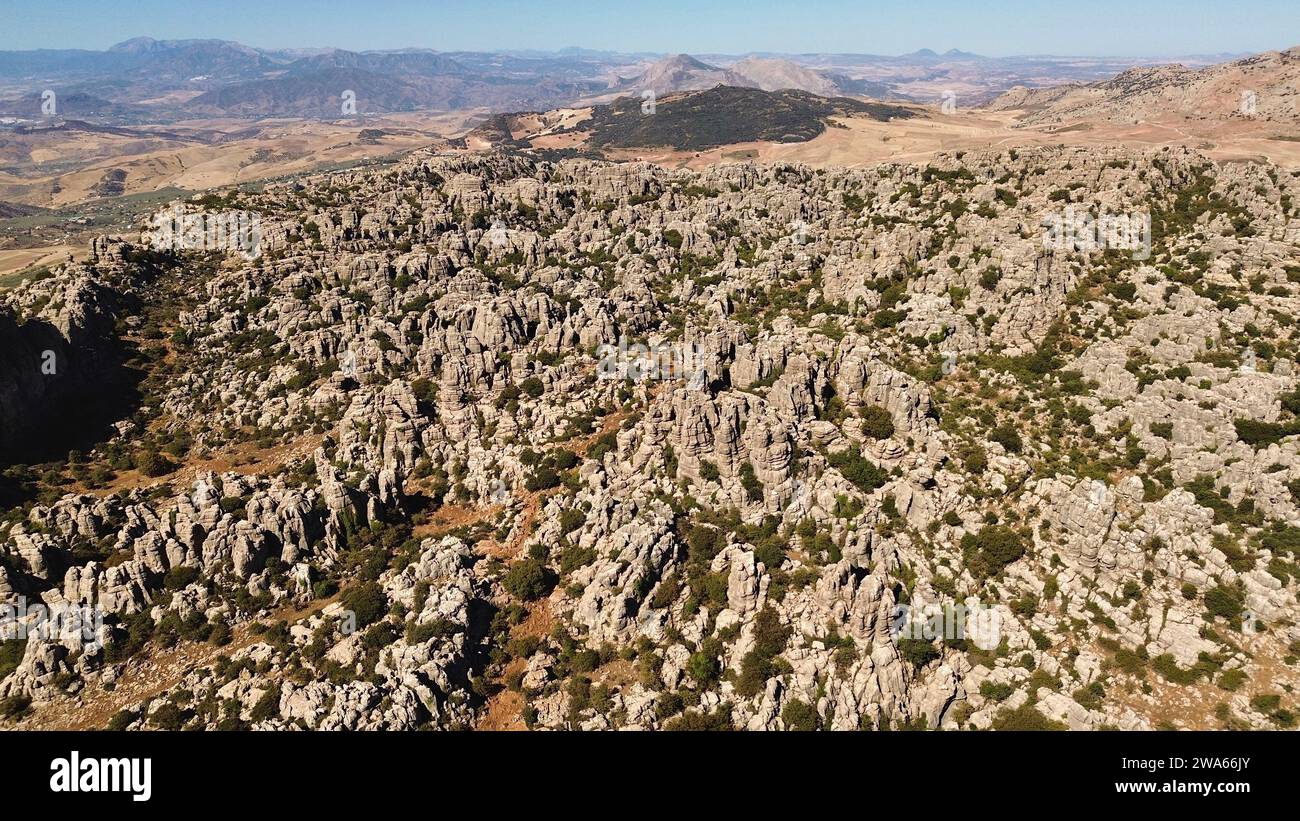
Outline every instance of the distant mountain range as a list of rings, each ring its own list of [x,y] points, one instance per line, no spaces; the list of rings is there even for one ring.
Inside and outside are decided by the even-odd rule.
[[[793,89],[824,96],[851,95],[922,102],[935,101],[939,87],[960,87],[967,100],[989,99],[1013,87],[1095,82],[1152,61],[1087,58],[989,58],[954,49],[941,53],[926,49],[899,56],[836,54],[669,55],[624,54],[575,48],[554,52],[442,52],[425,49],[357,52],[330,48],[260,49],[225,40],[160,40],[139,36],[102,51],[67,49],[0,52],[0,117],[26,121],[50,119],[42,105],[45,90],[55,91],[58,116],[119,125],[220,117],[305,117],[335,119],[352,112],[344,104],[350,98],[358,115],[420,110],[483,110],[487,112],[537,110],[602,101],[637,90],[668,94],[722,85],[771,91]]]
[[[336,118],[344,115],[343,96],[350,91],[358,114],[432,109],[445,110],[483,107],[497,109],[552,105],[601,91],[608,86],[600,64],[577,56],[523,57],[483,53],[445,54],[423,49],[359,52],[338,49],[264,50],[220,40],[160,40],[137,37],[104,51],[50,50],[0,52],[0,98],[0,116],[28,119],[43,118],[41,92],[55,90],[59,116],[97,117],[107,121],[129,123],[218,116],[255,117],[282,116]]]

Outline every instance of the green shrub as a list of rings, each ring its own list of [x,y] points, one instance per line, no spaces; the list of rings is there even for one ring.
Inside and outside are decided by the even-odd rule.
[[[1079,704],[1085,708],[1091,710],[1096,710],[1101,707],[1105,696],[1105,689],[1100,681],[1094,681],[1089,685],[1075,690],[1073,694],[1073,699]]]
[[[995,575],[1008,565],[1022,557],[1026,550],[1025,542],[1020,534],[1008,527],[1001,525],[988,525],[976,533],[969,533],[963,536],[961,544],[968,568],[976,578],[984,579]]]
[[[731,706],[723,703],[710,714],[705,714],[694,711],[688,711],[664,724],[664,729],[671,731],[729,731],[734,729],[731,718]]]
[[[987,453],[984,448],[977,444],[971,443],[958,448],[957,455],[962,461],[964,466],[969,473],[976,475],[983,473],[988,468]]]
[[[557,487],[561,484],[561,478],[557,472],[551,467],[540,467],[525,480],[525,488],[530,492],[536,492]]]
[[[173,703],[169,701],[156,708],[150,716],[149,721],[159,729],[173,731],[180,730],[184,725],[185,719],[180,709]]]
[[[367,581],[353,586],[344,591],[341,597],[343,607],[355,614],[358,627],[368,626],[384,616],[389,606],[386,594],[377,582]]]
[[[1220,674],[1216,683],[1219,688],[1229,692],[1235,692],[1245,683],[1248,677],[1243,670],[1237,668],[1224,671]]]
[[[740,472],[740,480],[743,487],[749,500],[755,502],[759,502],[763,500],[764,494],[764,487],[761,481],[757,478],[754,466],[748,460],[741,465]]]
[[[853,447],[842,452],[829,455],[828,460],[829,464],[838,470],[849,481],[864,492],[869,492],[884,485],[888,478],[887,474],[871,461],[862,456],[859,448]]]
[[[534,376],[523,380],[520,386],[524,393],[533,398],[537,398],[541,396],[544,391],[544,384],[540,378]]]
[[[760,693],[768,680],[775,672],[774,660],[784,650],[790,634],[790,629],[782,625],[776,612],[769,605],[756,615],[754,631],[755,647],[742,658],[741,674],[736,684],[736,689],[739,694],[748,698]]]
[[[165,588],[172,591],[177,591],[185,588],[195,581],[200,575],[199,568],[187,566],[177,566],[172,568],[165,574],[163,582]]]
[[[259,698],[250,711],[250,717],[252,721],[257,722],[264,721],[279,716],[279,704],[281,696],[281,685],[277,682],[271,685]]]
[[[1009,684],[1003,683],[996,683],[989,680],[985,680],[980,683],[979,693],[985,698],[997,702],[1003,701],[1010,697],[1014,692],[1014,688]]]
[[[12,673],[20,664],[25,653],[27,643],[25,638],[16,638],[0,642],[0,681]]]
[[[1252,708],[1259,712],[1267,714],[1279,709],[1280,705],[1280,696],[1275,694],[1257,694],[1250,699],[1250,704]]]
[[[1049,719],[1036,709],[1033,705],[1027,703],[1014,710],[1004,710],[997,715],[992,723],[991,728],[998,731],[1059,731],[1068,729],[1066,725]]]
[[[687,671],[696,682],[706,686],[716,681],[721,671],[719,662],[715,655],[705,652],[696,652],[690,656],[687,666]]]
[[[1238,437],[1242,442],[1257,448],[1263,448],[1276,443],[1282,439],[1300,432],[1300,424],[1294,421],[1282,423],[1271,423],[1248,419],[1236,419],[1233,424]]]
[[[684,701],[679,693],[671,692],[661,694],[655,705],[655,716],[661,721],[681,712],[684,706]]]
[[[136,467],[143,476],[154,478],[169,474],[176,470],[177,466],[158,451],[149,450],[140,452],[135,458]]]
[[[990,440],[999,444],[1009,453],[1020,453],[1023,448],[1023,442],[1017,430],[1009,425],[1002,425],[994,429],[989,435]]]
[[[862,430],[864,435],[872,439],[881,440],[889,438],[894,434],[895,430],[891,415],[885,408],[875,405],[867,405],[862,408],[860,415],[862,420]]]
[[[124,731],[139,717],[136,713],[129,709],[123,709],[114,714],[108,723],[107,730],[114,732],[119,732]]]
[[[928,640],[916,638],[902,638],[897,641],[898,650],[902,658],[911,664],[915,669],[919,670],[927,664],[939,658],[940,653],[937,647]]]
[[[573,508],[568,508],[563,511],[560,517],[561,533],[567,534],[581,527],[586,522],[586,516],[581,509]]]
[[[1152,669],[1168,681],[1184,686],[1194,684],[1198,681],[1204,671],[1199,666],[1188,669],[1179,667],[1174,657],[1166,652],[1152,659]]]
[[[1207,609],[1213,615],[1227,619],[1234,622],[1239,620],[1245,606],[1244,594],[1236,588],[1220,585],[1206,591],[1204,598]]]
[[[882,329],[894,327],[906,318],[906,313],[901,311],[889,310],[882,310],[875,313],[872,318],[872,322],[875,327]]]
[[[15,695],[6,698],[0,701],[0,717],[11,719],[19,719],[27,713],[31,703],[30,697],[19,695]]]
[[[797,699],[792,699],[784,705],[781,714],[781,719],[787,731],[812,731],[818,729],[819,717],[815,709],[804,701]]]
[[[540,562],[536,558],[528,557],[515,562],[510,568],[501,582],[507,591],[517,598],[526,601],[536,600],[548,594],[554,585],[553,574]]]

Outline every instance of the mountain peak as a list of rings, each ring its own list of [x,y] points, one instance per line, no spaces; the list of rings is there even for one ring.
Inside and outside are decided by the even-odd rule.
[[[655,63],[657,65],[674,69],[717,70],[715,66],[710,65],[686,53],[680,53],[663,58]]]
[[[140,36],[123,41],[112,46],[108,50],[109,52],[120,53],[143,53],[158,50],[161,42],[149,36]]]

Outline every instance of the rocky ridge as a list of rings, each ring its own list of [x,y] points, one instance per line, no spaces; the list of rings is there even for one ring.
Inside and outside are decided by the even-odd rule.
[[[103,612],[99,629],[3,643],[0,692],[9,720],[38,726],[47,710],[103,691],[178,647],[256,637],[112,715],[111,727],[391,729],[473,727],[514,693],[521,722],[535,728],[888,728],[1289,726],[1296,673],[1300,471],[1294,329],[1297,178],[1260,164],[1215,165],[1193,151],[1041,149],[944,156],[928,165],[853,170],[735,164],[698,172],[586,160],[549,163],[514,154],[417,154],[393,167],[327,174],[228,196],[220,205],[260,215],[261,255],[173,253],[124,237],[99,243],[95,258],[3,296],[13,316],[59,316],[47,294],[92,290],[148,375],[139,407],[94,449],[63,462],[11,466],[6,476],[26,492],[0,523],[0,600]],[[1067,208],[1099,213],[1144,210],[1152,219],[1150,256],[1043,246],[1042,220]],[[906,633],[900,612],[962,607],[996,625],[994,636]],[[1170,713],[1180,697],[1205,708]]]

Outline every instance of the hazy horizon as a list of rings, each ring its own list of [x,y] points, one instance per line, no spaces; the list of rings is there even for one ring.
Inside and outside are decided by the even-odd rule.
[[[1139,8],[1116,0],[1098,0],[1083,12],[1065,7],[1040,8],[1015,0],[977,6],[945,0],[914,4],[902,10],[882,4],[824,0],[799,5],[721,0],[706,7],[677,0],[620,9],[612,16],[606,5],[569,0],[529,3],[507,0],[427,3],[377,2],[366,6],[363,20],[330,4],[288,0],[273,5],[242,0],[214,19],[210,4],[149,0],[118,8],[82,0],[11,3],[0,37],[0,50],[73,49],[100,50],[139,36],[160,40],[221,39],[263,49],[303,49],[551,52],[571,48],[632,54],[851,54],[898,56],[928,48],[940,54],[951,49],[992,57],[1169,57],[1242,54],[1288,48],[1300,42],[1300,6],[1264,1],[1244,10],[1201,0],[1151,2]]]

